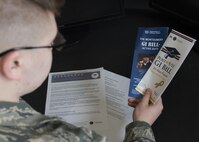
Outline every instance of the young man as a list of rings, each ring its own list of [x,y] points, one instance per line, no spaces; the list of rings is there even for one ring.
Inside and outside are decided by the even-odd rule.
[[[0,96],[0,142],[21,142],[25,141],[32,142],[42,142],[46,141],[59,142],[69,141],[73,142],[82,141],[88,142],[93,141],[97,142],[106,141],[105,137],[99,135],[92,131],[85,128],[79,128],[65,122],[58,118],[45,116],[37,112],[33,109],[24,101],[20,99],[20,97],[33,91],[41,85],[46,78],[50,70],[52,61],[52,48],[56,48],[61,47],[64,43],[63,37],[57,32],[57,28],[54,15],[58,12],[57,9],[63,4],[63,0],[0,0],[0,79],[0,87],[1,91]],[[160,114],[163,109],[161,99],[154,105],[149,105],[149,99],[151,91],[147,90],[143,100],[138,100],[130,99],[128,103],[136,108],[133,115],[134,122],[128,125],[126,129],[126,133],[125,142],[134,141],[148,141],[152,142],[155,141],[151,127],[150,127]]]

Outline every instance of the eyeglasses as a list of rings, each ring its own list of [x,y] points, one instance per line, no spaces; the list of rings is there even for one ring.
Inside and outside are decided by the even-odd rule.
[[[66,40],[61,33],[58,32],[54,40],[51,44],[52,45],[47,46],[43,46],[29,47],[22,47],[12,48],[5,51],[1,53],[0,52],[0,57],[1,57],[10,52],[14,51],[25,50],[34,49],[47,48],[51,48],[55,49],[59,51],[63,49],[66,45]]]

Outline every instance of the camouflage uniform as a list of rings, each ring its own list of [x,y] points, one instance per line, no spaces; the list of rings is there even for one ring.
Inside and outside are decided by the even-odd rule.
[[[154,137],[153,132],[150,125],[148,123],[140,121],[135,121],[133,122],[128,125],[127,124],[126,130],[126,134],[124,142],[154,142],[156,141]]]
[[[89,130],[85,128],[76,127],[72,125],[65,122],[58,118],[45,116],[37,112],[29,106],[26,102],[21,100],[19,103],[4,102],[0,102],[0,142],[42,142],[46,141],[51,142],[102,142],[106,141],[106,138],[99,135],[94,132]],[[155,141],[151,129],[149,125],[143,122],[133,122],[127,126],[126,131],[126,135],[125,142],[134,141],[141,142],[145,141],[150,142]]]

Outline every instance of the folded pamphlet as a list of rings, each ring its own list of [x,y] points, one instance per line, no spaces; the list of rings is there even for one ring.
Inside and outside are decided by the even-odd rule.
[[[161,48],[161,49],[154,60],[147,72],[139,83],[136,88],[136,90],[142,94],[145,92],[146,88],[151,88],[153,92],[151,97],[150,99],[152,103],[156,103],[156,102],[162,94],[182,64],[190,51],[195,43],[197,41],[196,40],[175,30],[171,30],[171,31],[165,42]]]
[[[139,27],[137,33],[136,41],[135,46],[134,54],[133,58],[133,62],[132,66],[130,84],[128,97],[138,98],[142,98],[142,94],[135,89],[138,84],[148,69],[152,63],[163,44],[165,40],[168,35],[168,27]]]

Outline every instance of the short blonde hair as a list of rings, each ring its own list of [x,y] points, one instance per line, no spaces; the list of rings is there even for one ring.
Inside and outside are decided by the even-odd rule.
[[[0,48],[0,52],[10,47],[11,45],[20,43],[20,42],[26,40],[20,35],[23,35],[29,33],[30,37],[29,36],[29,40],[33,40],[39,38],[36,32],[33,31],[35,31],[42,30],[44,26],[48,23],[49,13],[50,12],[56,14],[54,15],[58,15],[61,7],[64,5],[65,0],[0,0]],[[27,41],[27,45],[29,43],[28,39]],[[39,25],[40,29],[37,28]]]

